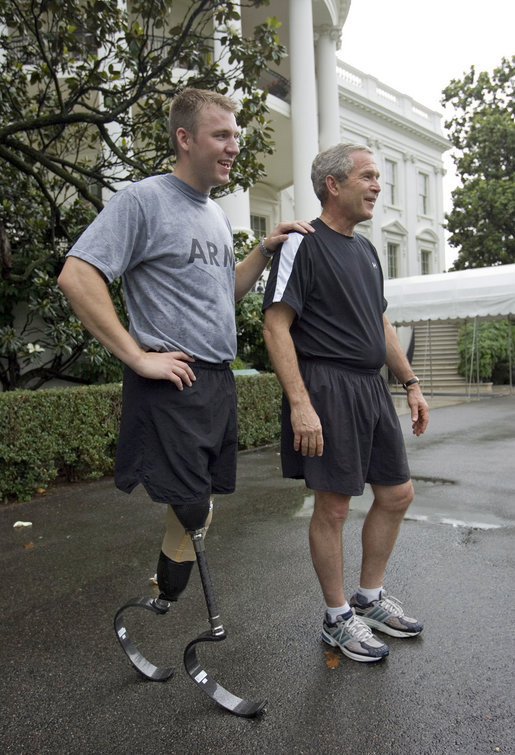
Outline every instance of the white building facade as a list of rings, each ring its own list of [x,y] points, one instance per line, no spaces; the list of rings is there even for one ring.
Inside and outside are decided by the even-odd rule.
[[[265,236],[280,219],[300,218],[309,220],[319,215],[321,208],[311,186],[311,162],[318,152],[340,141],[366,144],[373,149],[380,170],[382,191],[376,204],[373,220],[360,225],[359,230],[370,239],[378,251],[386,278],[442,272],[445,267],[445,251],[443,197],[443,154],[450,146],[442,134],[440,115],[374,78],[345,64],[345,50],[340,50],[341,34],[352,0],[275,0],[272,13],[281,21],[279,35],[289,54],[276,69],[270,70],[261,84],[269,90],[268,104],[276,148],[274,155],[265,157],[266,179],[255,185],[245,197],[243,191],[220,200],[235,230],[252,230],[256,236]],[[270,8],[251,9],[242,7],[241,30],[243,34],[270,14]]]

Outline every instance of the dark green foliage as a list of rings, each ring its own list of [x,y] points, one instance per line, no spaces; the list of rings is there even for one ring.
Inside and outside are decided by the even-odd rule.
[[[503,58],[499,67],[490,74],[483,72],[476,74],[474,67],[461,80],[453,80],[443,92],[443,104],[452,108],[453,116],[445,122],[454,151],[453,157],[462,185],[453,191],[453,209],[447,216],[447,228],[450,232],[449,243],[460,251],[452,269],[462,269],[515,263],[515,242],[513,232],[515,225],[515,56],[510,59]]]
[[[33,179],[16,173],[8,164],[5,169],[2,201],[0,205],[0,225],[7,229],[10,242],[10,254],[0,266],[0,382],[3,390],[29,387],[35,390],[49,380],[61,377],[79,383],[110,382],[121,379],[121,364],[88,334],[72,312],[56,281],[62,265],[64,247],[52,228],[50,208],[42,203]],[[61,218],[73,238],[96,216],[93,208],[82,200],[76,200],[62,208]],[[122,321],[126,320],[119,282],[115,282],[111,287],[116,308]]]
[[[459,333],[458,346],[460,357],[458,372],[472,382],[476,381],[478,377],[482,381],[509,383],[509,371],[510,349],[512,361],[515,365],[515,325],[510,325],[506,319],[497,321],[475,323],[469,322],[462,326]],[[511,332],[511,347],[509,334]]]
[[[242,365],[262,371],[273,371],[263,337],[263,330],[264,318],[261,309],[263,301],[263,294],[251,292],[236,303],[235,313],[238,343],[237,357]],[[254,246],[256,242],[243,232],[239,232],[234,235],[235,256],[238,261],[244,259]]]
[[[38,391],[19,391],[0,393],[0,500],[15,498],[22,500],[31,497],[38,488],[45,488],[58,477],[67,481],[96,478],[111,472],[113,467],[113,458],[117,436],[121,404],[121,385],[110,385]]]
[[[261,375],[251,376],[236,376],[236,382],[238,393],[238,410],[239,444],[240,449],[245,449],[266,444],[277,441],[280,436],[280,419],[282,390],[278,381],[274,374],[266,373]]]
[[[30,499],[38,489],[47,487],[57,480],[73,481],[97,478],[113,472],[115,451],[121,410],[121,384],[34,391],[23,390],[0,393],[0,502]],[[244,449],[277,441],[280,431],[280,386],[273,373],[254,376],[236,376],[239,412],[239,448]]]
[[[260,371],[271,371],[271,365],[263,337],[263,314],[261,310],[264,295],[257,293],[249,293],[236,304],[236,321],[238,341],[238,355],[245,364]]]

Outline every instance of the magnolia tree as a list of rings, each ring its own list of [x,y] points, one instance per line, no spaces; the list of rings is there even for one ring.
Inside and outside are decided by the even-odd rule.
[[[120,366],[83,328],[69,308],[55,282],[67,248],[103,206],[103,199],[126,182],[172,169],[174,158],[167,132],[167,105],[178,89],[189,85],[233,94],[242,102],[238,122],[243,134],[241,151],[224,194],[238,187],[249,188],[264,175],[260,156],[273,150],[271,130],[266,119],[266,92],[257,85],[266,67],[279,62],[286,52],[277,37],[278,22],[270,17],[242,39],[237,29],[237,3],[202,0],[180,4],[171,0],[131,0],[129,15],[116,0],[0,0],[0,379],[4,391],[20,387],[37,388],[53,377],[80,382],[119,379]],[[121,318],[125,317],[119,284],[111,289]],[[268,5],[268,0],[238,3],[253,7]],[[185,8],[183,17],[177,17],[177,7]]]
[[[515,56],[510,60],[505,58],[491,74],[484,72],[477,74],[474,68],[461,80],[453,80],[443,92],[442,104],[452,109],[453,115],[445,123],[454,150],[453,158],[462,184],[452,192],[453,209],[447,216],[447,228],[450,232],[449,244],[459,250],[453,269],[461,269],[515,263],[514,227],[515,221]]]

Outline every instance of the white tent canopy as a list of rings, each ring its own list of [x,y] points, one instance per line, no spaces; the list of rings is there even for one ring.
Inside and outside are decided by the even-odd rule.
[[[515,264],[483,268],[479,268],[439,274],[408,277],[385,280],[385,296],[388,302],[386,314],[390,322],[395,325],[408,325],[420,321],[480,319],[491,319],[515,315]]]

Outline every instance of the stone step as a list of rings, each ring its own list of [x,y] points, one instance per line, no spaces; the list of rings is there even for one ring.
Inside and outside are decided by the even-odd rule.
[[[412,361],[412,368],[425,386],[426,390],[430,387],[433,391],[437,387],[441,389],[465,389],[467,385],[466,379],[458,374],[457,369],[460,357],[457,345],[458,337],[458,326],[452,323],[443,322],[433,323],[419,323],[414,327],[415,345]]]

